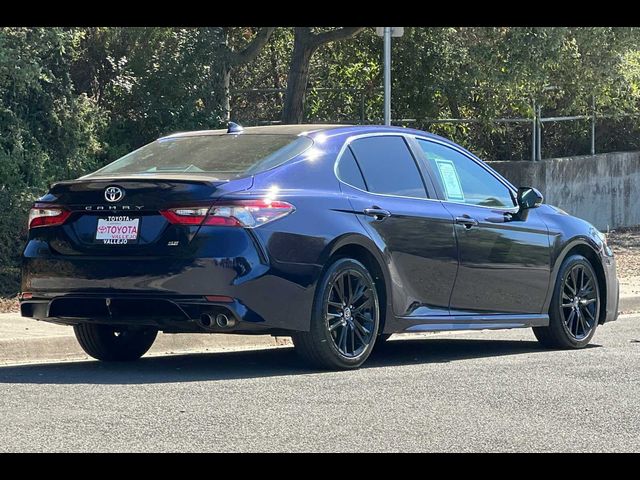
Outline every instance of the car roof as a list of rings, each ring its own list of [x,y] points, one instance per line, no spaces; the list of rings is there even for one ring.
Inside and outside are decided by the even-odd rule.
[[[433,138],[460,148],[460,146],[449,140],[440,136],[420,130],[396,126],[372,125],[321,124],[289,124],[287,125],[274,125],[243,127],[243,134],[255,134],[274,135],[278,134],[287,135],[307,135],[314,136],[322,132],[326,134],[330,132],[330,136],[337,135],[354,135],[370,133],[401,133],[417,135],[429,138]],[[162,138],[174,138],[195,136],[218,135],[227,134],[227,129],[217,129],[213,130],[206,130],[179,132],[168,135]]]
[[[243,134],[265,134],[297,135],[321,131],[325,131],[341,127],[344,125],[334,124],[294,124],[290,125],[271,125],[261,126],[243,127]],[[227,133],[227,129],[217,129],[213,130],[205,130],[180,132],[168,135],[162,138],[182,137],[209,135],[221,135]]]

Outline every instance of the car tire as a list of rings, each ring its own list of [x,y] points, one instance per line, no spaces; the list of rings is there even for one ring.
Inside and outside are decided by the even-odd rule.
[[[338,258],[323,272],[316,289],[309,332],[295,332],[292,337],[295,348],[299,355],[312,366],[332,370],[359,368],[369,356],[376,342],[380,321],[380,308],[375,284],[371,275],[362,263],[350,258]]]
[[[157,330],[153,328],[135,328],[83,323],[74,326],[74,333],[81,347],[87,354],[96,359],[107,362],[114,361],[131,361],[136,360],[143,356],[153,344],[157,335]]]
[[[587,346],[595,333],[601,308],[600,289],[594,268],[586,258],[580,255],[571,255],[563,261],[557,277],[549,310],[549,327],[534,327],[533,332],[540,343],[547,348],[564,349],[574,349],[583,348]]]

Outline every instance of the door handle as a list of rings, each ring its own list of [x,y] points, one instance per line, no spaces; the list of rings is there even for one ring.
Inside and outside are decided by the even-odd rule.
[[[465,215],[465,216],[456,217],[455,219],[455,223],[458,224],[463,225],[466,229],[470,229],[473,227],[478,225],[479,223],[477,220]]]
[[[392,214],[387,210],[382,209],[375,207],[372,208],[368,208],[364,209],[363,213],[368,216],[373,217],[375,220],[379,221],[383,220],[388,217]]]

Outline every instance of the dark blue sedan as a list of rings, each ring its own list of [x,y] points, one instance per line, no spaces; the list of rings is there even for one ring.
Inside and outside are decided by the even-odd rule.
[[[395,127],[306,125],[241,128],[233,123],[228,129],[174,134],[157,140],[82,178],[57,183],[31,208],[28,241],[23,256],[21,311],[25,317],[73,326],[80,344],[89,355],[104,361],[136,360],[149,349],[159,331],[290,335],[299,353],[314,365],[325,368],[358,368],[376,345],[393,333],[530,327],[543,345],[555,348],[580,348],[588,345],[598,325],[617,318],[618,286],[613,255],[603,234],[587,222],[546,204],[535,187],[516,188],[470,152],[443,138],[420,131]]]

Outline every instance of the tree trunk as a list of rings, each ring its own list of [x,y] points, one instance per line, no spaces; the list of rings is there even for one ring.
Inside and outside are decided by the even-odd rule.
[[[453,92],[449,88],[445,88],[445,93],[449,107],[451,113],[453,118],[461,118],[461,115],[458,102]],[[458,136],[463,135],[463,130],[461,125],[456,123],[455,128],[456,133]]]
[[[225,27],[215,27],[214,33],[218,36],[214,36],[215,45],[219,45],[218,62],[217,85],[220,96],[219,103],[221,110],[221,118],[224,123],[228,123],[231,117],[230,96],[230,79],[233,68],[253,61],[264,47],[275,29],[275,27],[262,27],[255,36],[243,50],[239,51],[232,51],[229,47],[229,28]]]
[[[304,114],[304,104],[307,85],[309,80],[310,60],[316,49],[325,44],[350,38],[360,32],[365,27],[344,27],[321,33],[313,34],[310,27],[295,27],[294,47],[289,71],[287,79],[287,87],[282,118],[282,123],[287,124],[302,123]]]
[[[228,123],[230,120],[231,113],[230,100],[230,82],[231,70],[226,62],[223,67],[221,72],[222,78],[221,77],[222,85],[222,114],[223,122]]]
[[[282,124],[297,124],[302,123],[303,119],[305,98],[310,69],[310,61],[315,49],[306,39],[296,35],[291,63],[287,78],[287,87],[285,97],[285,103],[283,111],[282,120]]]
[[[270,50],[270,54],[271,70],[273,82],[273,88],[277,89],[281,89],[280,72],[278,62],[278,53],[274,45],[271,43]],[[276,102],[278,110],[282,111],[284,95],[280,90],[276,95]]]

